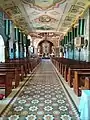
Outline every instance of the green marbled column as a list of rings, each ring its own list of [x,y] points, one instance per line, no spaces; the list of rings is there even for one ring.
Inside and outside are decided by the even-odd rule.
[[[22,56],[24,59],[24,35],[25,34],[21,33],[22,37]]]
[[[4,32],[7,38],[7,41],[5,41],[5,61],[6,61],[10,58],[9,51],[9,45],[10,33],[10,20],[6,19],[5,21],[4,19]]]
[[[80,35],[84,36],[82,35],[84,35],[85,27],[85,19],[81,19],[81,24]]]
[[[18,57],[20,60],[20,32],[19,28],[17,29],[18,33]]]
[[[28,58],[29,57],[28,46],[28,42],[27,35],[25,35],[26,39],[26,57]]]
[[[9,42],[8,39],[5,43],[5,61],[9,60],[10,56],[9,58]]]
[[[79,37],[81,34],[81,22],[82,22],[80,18],[78,21],[79,25],[78,23],[78,30],[77,28],[78,34]]]
[[[75,33],[74,32],[75,28],[73,26],[72,28],[72,44],[73,56],[73,60],[74,58],[74,49],[75,49],[74,45]]]
[[[16,57],[16,46],[17,34],[17,28],[14,28],[14,41],[13,45],[14,53],[14,60]]]

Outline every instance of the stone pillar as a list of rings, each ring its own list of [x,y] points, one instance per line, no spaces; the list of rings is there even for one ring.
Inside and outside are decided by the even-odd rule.
[[[16,57],[16,42],[14,42],[13,44],[14,56],[14,60]]]
[[[21,33],[22,37],[22,58],[24,58],[24,37],[23,33]]]
[[[20,30],[20,43],[19,41],[20,47],[20,58],[23,58],[23,52],[22,43],[23,45],[22,41],[23,37],[22,39],[22,32]]]
[[[28,57],[28,44],[27,39],[27,35],[25,35],[26,39],[26,57]]]
[[[71,48],[73,52],[72,51],[73,56],[72,54],[72,58],[74,61],[74,43],[75,33],[74,32],[75,28],[73,26],[72,28],[72,48]]]
[[[37,49],[34,45],[34,54],[37,55],[38,53]]]
[[[20,60],[20,32],[18,27],[18,57]]]
[[[89,29],[88,32],[89,30],[89,34],[88,45],[88,62],[90,62],[90,7],[88,11],[89,18],[88,25]]]
[[[59,58],[59,47],[56,47],[55,50],[56,54],[55,52],[57,58],[58,56]]]
[[[9,60],[9,42],[8,39],[5,43],[5,61]]]

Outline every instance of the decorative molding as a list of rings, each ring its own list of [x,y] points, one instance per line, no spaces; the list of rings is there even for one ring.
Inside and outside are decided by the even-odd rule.
[[[51,17],[47,15],[44,15],[40,16],[40,17],[35,19],[34,21],[40,23],[55,23],[59,20],[55,20],[57,19]]]
[[[36,8],[34,9],[40,8],[38,9],[45,10],[53,8],[52,9],[59,7],[59,5],[64,3],[65,2],[67,1],[65,0],[44,0],[46,1],[42,0],[22,0],[23,3],[28,4],[29,4],[31,8]]]
[[[85,10],[90,3],[86,0],[78,0],[75,2],[72,0],[72,2],[69,0],[20,0],[15,2],[14,0],[3,0],[2,3],[0,1],[0,6],[7,14],[10,18],[9,19],[13,20],[14,24],[16,24],[21,30],[26,31],[30,30],[37,31],[43,30],[44,31],[55,31],[53,32],[59,31],[60,33],[64,33],[74,24],[76,20],[78,20],[79,15],[81,15]],[[27,28],[32,27],[33,27],[32,30]],[[26,18],[24,17],[25,13],[27,17]]]
[[[77,5],[72,5],[69,11],[69,13],[71,13],[75,14],[83,12],[84,8],[85,7],[81,7]]]

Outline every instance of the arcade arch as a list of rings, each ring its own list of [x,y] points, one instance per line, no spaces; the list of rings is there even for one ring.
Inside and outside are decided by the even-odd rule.
[[[38,54],[39,55],[43,56],[44,57],[49,57],[50,55],[54,55],[54,44],[51,42],[47,40],[42,40],[44,41],[40,41],[37,48]]]
[[[4,40],[2,36],[0,34],[0,62],[5,62],[5,49]]]

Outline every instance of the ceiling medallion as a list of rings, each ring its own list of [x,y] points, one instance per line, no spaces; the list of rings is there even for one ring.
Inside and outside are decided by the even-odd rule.
[[[46,15],[42,15],[44,16],[39,17],[39,21],[42,22],[50,22],[51,20],[52,19],[48,16]]]
[[[47,15],[44,15],[40,16],[40,17],[35,19],[35,21],[34,19],[35,23],[45,23],[43,24],[50,23],[55,23],[59,20],[57,20]]]
[[[23,3],[28,4],[33,8],[37,8],[36,7],[40,9],[45,10],[53,7],[57,7],[58,5],[56,4],[61,4],[67,1],[65,0],[22,0]]]

